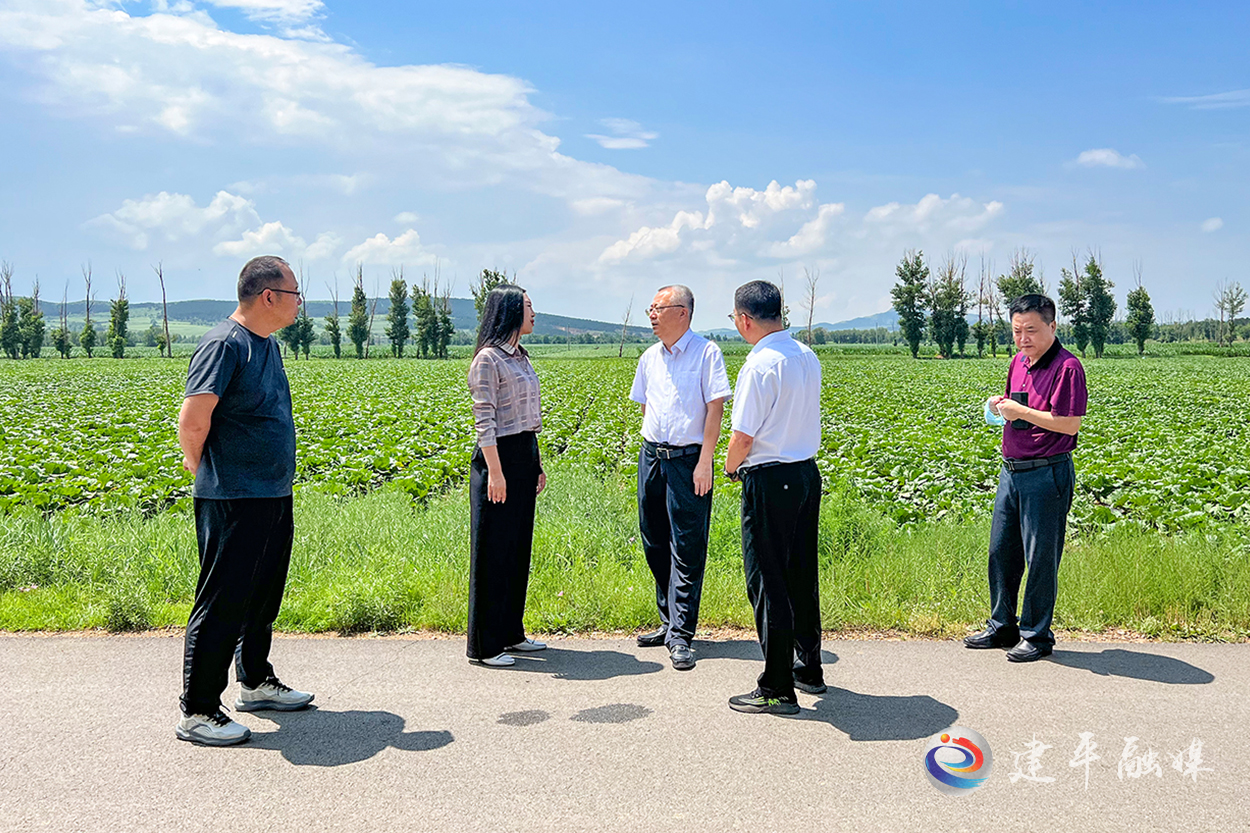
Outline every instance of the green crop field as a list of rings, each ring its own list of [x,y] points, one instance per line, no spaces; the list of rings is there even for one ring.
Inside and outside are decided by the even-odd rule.
[[[1218,522],[1250,521],[1250,424],[1242,415],[1250,383],[1250,361],[1198,356],[1089,362],[1090,412],[1083,426],[1078,461],[1079,495],[1073,513],[1079,526],[1103,528],[1128,521],[1170,531]],[[187,498],[192,478],[179,469],[175,422],[186,369],[182,360],[4,362],[0,366],[0,511],[19,507],[160,510]],[[1002,387],[1003,361],[916,361],[894,356],[838,355],[824,358],[823,445],[819,461],[828,488],[844,487],[901,523],[980,515],[989,510],[998,466],[998,431],[982,423],[982,401]],[[474,443],[463,361],[288,362],[298,436],[298,487],[342,496],[386,488],[421,498],[461,479]],[[567,358],[554,351],[536,361],[544,396],[543,453],[607,475],[630,472],[638,450],[638,407],[627,398],[635,360]],[[731,376],[741,363],[741,355],[728,356]]]
[[[139,627],[183,622],[194,583],[194,541],[188,514],[191,477],[180,470],[175,428],[187,359],[0,361],[0,628]],[[1250,427],[1242,414],[1250,387],[1250,361],[1214,355],[1089,360],[1090,407],[1078,450],[1078,491],[1058,617],[1064,627],[1127,627],[1147,633],[1228,637],[1250,631],[1250,463]],[[288,362],[298,436],[297,497],[300,530],[282,626],[292,630],[462,629],[468,530],[463,482],[474,440],[465,379],[468,361],[314,361]],[[827,488],[822,523],[822,594],[827,625],[952,633],[985,614],[984,547],[998,466],[998,430],[983,424],[982,402],[1003,387],[1005,359],[938,361],[856,349],[832,349],[823,356],[823,446],[818,460]],[[650,623],[649,578],[637,541],[632,492],[640,416],[628,395],[638,348],[617,359],[615,348],[545,348],[534,351],[544,399],[543,455],[553,484],[540,506],[528,624],[537,629],[632,627]],[[704,617],[710,624],[751,624],[741,585],[735,485],[718,477]],[[745,353],[731,348],[726,359],[733,377]]]

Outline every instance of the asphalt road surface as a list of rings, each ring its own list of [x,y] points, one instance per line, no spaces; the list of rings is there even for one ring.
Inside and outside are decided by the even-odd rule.
[[[316,708],[300,713],[257,712],[237,716],[254,731],[251,742],[234,748],[206,748],[175,740],[182,640],[175,636],[0,636],[0,831],[581,831],[1012,831],[1250,831],[1250,645],[1062,643],[1048,661],[1010,665],[1001,651],[969,651],[953,641],[826,641],[827,694],[799,696],[802,712],[794,717],[738,714],[727,709],[727,697],[750,690],[763,663],[752,641],[696,641],[697,669],[676,673],[663,649],[637,649],[632,639],[554,639],[546,652],[520,657],[512,670],[468,665],[462,639],[279,638],[272,657],[284,682],[317,693]],[[981,788],[952,798],[929,785],[923,760],[931,737],[954,724],[980,733],[992,748],[992,772]]]

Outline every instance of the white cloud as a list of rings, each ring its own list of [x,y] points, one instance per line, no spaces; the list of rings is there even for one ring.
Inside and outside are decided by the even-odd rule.
[[[368,61],[349,45],[223,30],[201,10],[177,14],[184,7],[165,4],[168,11],[139,16],[84,0],[7,0],[0,9],[0,50],[39,84],[38,99],[68,115],[101,120],[117,131],[172,135],[198,142],[332,148],[376,167],[394,159],[387,176],[441,186],[491,185],[506,182],[544,194],[573,200],[599,196],[637,197],[654,187],[650,180],[558,153],[560,140],[539,130],[549,116],[529,102],[530,86],[519,78],[451,65],[381,66]],[[268,20],[307,20],[321,5],[304,0],[229,0],[231,6]],[[655,135],[639,129],[634,135],[613,137],[646,141]]]
[[[425,249],[416,230],[409,229],[393,239],[381,232],[349,250],[342,258],[343,263],[358,263],[378,265],[409,265],[432,264],[439,258]]]
[[[620,118],[607,118],[600,120],[600,124],[607,128],[613,135],[591,134],[585,134],[585,138],[589,138],[598,142],[604,149],[639,149],[649,147],[649,142],[659,137],[658,133],[643,130],[642,125],[633,120]]]
[[[262,224],[258,229],[244,231],[240,240],[223,241],[213,246],[213,253],[219,256],[235,257],[244,259],[264,254],[273,254],[295,256],[303,253],[306,248],[305,241],[296,235],[281,222],[276,221]]]
[[[645,226],[632,233],[628,239],[618,241],[604,250],[598,259],[602,263],[617,263],[633,255],[644,258],[675,251],[681,243],[680,232],[686,228],[704,228],[704,218],[701,212],[693,212],[679,211],[669,226],[653,228]]]
[[[98,216],[84,225],[135,250],[146,250],[154,235],[165,241],[176,241],[199,236],[206,231],[218,234],[229,234],[261,221],[252,201],[225,191],[218,192],[208,206],[201,209],[189,195],[163,192],[136,200],[125,200],[120,208],[110,213]]]
[[[281,221],[263,222],[252,200],[223,190],[218,192],[207,206],[201,208],[190,195],[163,192],[136,200],[126,200],[116,211],[93,218],[85,227],[136,250],[145,250],[158,244],[178,242],[181,249],[194,248],[197,244],[211,246],[211,252],[218,257],[248,257],[269,252],[313,261],[332,256],[342,242],[333,232],[322,233],[310,246]]]
[[[1108,167],[1122,169],[1138,169],[1146,167],[1144,163],[1136,154],[1125,157],[1116,150],[1109,148],[1103,148],[1083,151],[1072,164],[1083,167]]]
[[[861,236],[872,228],[885,229],[907,233],[926,232],[934,228],[947,229],[953,232],[964,234],[978,230],[1000,215],[1004,209],[1003,203],[996,201],[981,204],[972,199],[955,194],[946,199],[930,192],[913,205],[906,205],[894,202],[871,208],[864,217],[864,228],[861,232]]]
[[[757,228],[765,218],[777,213],[794,209],[802,209],[811,207],[816,186],[814,180],[800,180],[793,186],[781,186],[774,180],[762,191],[745,187],[733,188],[726,180],[711,186],[707,191],[708,215],[707,223],[709,227],[720,221],[723,215],[733,214],[742,226],[748,228]]]
[[[406,211],[396,214],[392,219],[398,224],[411,226],[420,220],[419,215],[413,212]]]
[[[1196,96],[1170,97],[1165,97],[1160,100],[1164,103],[1186,105],[1193,109],[1230,109],[1250,106],[1250,89],[1243,89],[1220,93]]]
[[[1221,217],[1213,217],[1204,221],[1201,225],[1201,230],[1205,233],[1212,233],[1223,228],[1224,223]]]
[[[626,203],[622,200],[609,197],[593,197],[574,201],[570,205],[576,213],[586,216],[593,216],[603,214],[610,211],[624,207]]]
[[[806,223],[792,236],[786,241],[773,244],[769,253],[774,257],[780,258],[801,256],[817,250],[825,245],[828,230],[833,220],[844,213],[845,206],[842,202],[834,204],[824,204],[820,206],[816,217]]]
[[[204,0],[213,6],[240,10],[251,19],[272,21],[295,22],[305,21],[311,18],[324,8],[324,3],[320,0]]]

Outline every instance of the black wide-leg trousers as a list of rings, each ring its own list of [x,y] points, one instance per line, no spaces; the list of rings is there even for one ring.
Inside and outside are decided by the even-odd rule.
[[[497,450],[506,485],[506,501],[495,504],[488,499],[488,468],[480,447],[474,450],[470,471],[470,561],[467,656],[472,659],[488,659],[525,639],[523,619],[530,566],[538,479],[541,470],[536,435],[533,431],[497,438]]]
[[[681,645],[689,647],[696,631],[706,563],[712,504],[712,490],[701,497],[695,493],[693,477],[699,457],[698,453],[689,453],[679,457],[665,458],[658,456],[644,443],[640,451],[638,467],[638,496],[640,535],[648,565],[655,580],[657,608],[668,646]]]
[[[817,551],[821,479],[814,459],[799,462],[765,466],[744,472],[742,482],[741,521],[747,592],[754,610],[756,627],[766,663],[757,685],[764,696],[790,698],[794,697],[794,676],[811,683],[822,681]]]
[[[194,502],[200,570],[194,602],[185,634],[182,706],[183,714],[212,714],[220,708],[220,698],[227,685],[230,660],[234,656],[237,680],[253,689],[275,675],[268,658],[272,642],[272,626],[279,612],[289,566],[293,540],[292,497],[256,498],[222,500],[197,498]]]

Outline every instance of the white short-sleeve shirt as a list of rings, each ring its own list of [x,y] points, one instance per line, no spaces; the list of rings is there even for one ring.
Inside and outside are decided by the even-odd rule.
[[[737,377],[731,421],[732,429],[753,437],[754,441],[750,452],[741,465],[747,467],[772,462],[796,462],[813,458],[819,449],[821,436],[820,400],[821,392],[821,369],[819,361],[811,349],[793,339],[787,330],[766,335],[751,350]]]
[[[641,435],[648,441],[678,446],[701,444],[707,415],[707,403],[730,396],[732,389],[729,382],[721,349],[711,341],[688,330],[669,350],[659,341],[643,352],[639,360],[630,396],[633,401],[646,405]]]

